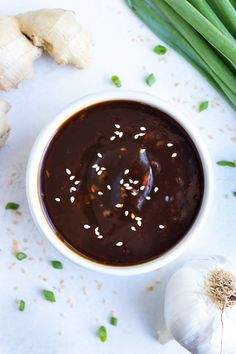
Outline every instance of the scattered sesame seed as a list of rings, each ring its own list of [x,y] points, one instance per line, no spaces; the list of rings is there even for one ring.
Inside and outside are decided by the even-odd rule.
[[[150,196],[145,196],[147,197],[144,199],[149,200],[152,198]]]
[[[160,224],[159,227],[159,229],[164,229],[166,227],[164,225]]]
[[[135,220],[140,221],[143,219],[140,217],[135,217]]]
[[[118,208],[122,208],[123,206],[124,205],[119,203],[115,205],[117,209]]]
[[[113,125],[118,129],[120,129],[120,125],[118,124]]]
[[[96,233],[99,229],[99,227],[96,227],[95,230]]]
[[[76,188],[75,187],[71,187],[70,189],[70,193],[73,193],[71,192],[76,191]]]
[[[97,237],[98,239],[102,239],[104,237],[102,235],[98,235]]]
[[[97,168],[98,166],[99,165],[95,164],[91,167],[93,168]]]
[[[129,181],[132,185],[133,181],[132,178],[131,180],[130,178]]]
[[[123,245],[123,242],[119,241],[121,242],[117,242],[116,245],[117,246],[119,247]]]
[[[134,137],[135,141],[136,140],[139,138],[139,134],[136,134]]]
[[[110,142],[111,141],[115,140],[116,137],[115,136],[111,136],[110,138]]]
[[[105,167],[101,167],[101,170],[104,171],[107,169]]]
[[[119,138],[122,138],[123,136],[123,132],[120,132],[119,134]]]
[[[136,230],[135,226],[131,226],[131,230],[133,231],[137,231]]]
[[[174,158],[178,155],[177,154],[176,152],[172,154],[171,157]]]
[[[68,175],[71,175],[71,172],[67,167],[66,172]]]
[[[100,158],[102,158],[102,154],[101,153],[97,153],[97,156]]]
[[[80,182],[80,180],[77,180],[73,183],[76,185],[78,185]]]
[[[112,189],[110,185],[107,185],[107,189],[110,190]]]
[[[119,131],[115,131],[114,134],[118,136],[119,136],[120,132]]]
[[[126,210],[125,212],[125,216],[128,216],[129,215],[129,211]]]
[[[173,143],[167,143],[167,147],[172,147],[173,145]]]
[[[84,224],[84,229],[90,229],[92,227],[90,225],[86,224]]]
[[[138,184],[140,182],[138,180],[134,180],[133,183],[134,184]]]
[[[137,224],[140,228],[142,224],[142,223],[139,219],[137,222]]]
[[[159,189],[158,187],[155,187],[154,190],[155,194]]]
[[[96,168],[96,172],[97,172],[101,169],[100,168],[98,165]]]
[[[75,179],[75,176],[72,176],[68,179],[73,180]]]
[[[145,133],[139,133],[140,138],[141,137],[145,135]]]
[[[165,201],[168,202],[170,201],[170,198],[167,194],[165,197]]]
[[[142,131],[146,131],[146,128],[142,126],[143,127],[140,127],[141,132]]]
[[[98,190],[98,195],[103,195],[103,192],[99,191]]]
[[[62,200],[59,198],[55,198],[56,203],[57,202],[60,202]]]
[[[124,179],[122,178],[120,181],[121,186],[124,182]]]
[[[140,187],[140,190],[144,190],[145,188],[144,184],[143,186]]]
[[[127,169],[124,171],[124,175],[127,175],[130,171],[131,170]]]
[[[131,218],[134,219],[135,219],[135,214],[133,213],[131,213]]]
[[[130,190],[134,189],[130,186],[125,187],[126,190]]]
[[[72,195],[70,198],[71,203],[74,203],[75,199],[74,195],[73,197]]]
[[[103,172],[104,171],[100,170],[97,172],[97,175],[101,175]]]
[[[140,149],[140,153],[142,154],[145,153],[146,149],[142,148],[144,149]]]
[[[133,191],[131,194],[134,196],[137,196],[138,192],[137,194],[137,191]]]

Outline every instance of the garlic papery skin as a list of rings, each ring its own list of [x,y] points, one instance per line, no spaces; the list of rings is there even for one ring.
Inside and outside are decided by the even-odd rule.
[[[188,262],[173,274],[167,285],[165,297],[164,312],[165,320],[167,328],[176,341],[192,353],[195,354],[236,354],[236,272],[232,265],[224,258],[220,256],[213,256],[206,258],[193,260]]]

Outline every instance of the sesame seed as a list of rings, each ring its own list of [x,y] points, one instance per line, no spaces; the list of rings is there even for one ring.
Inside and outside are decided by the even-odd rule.
[[[101,167],[101,170],[104,171],[107,169],[105,167]]]
[[[142,223],[139,219],[137,222],[137,224],[140,228],[142,224]]]
[[[98,235],[97,237],[98,239],[102,239],[104,237],[102,235]]]
[[[135,141],[136,140],[139,138],[139,134],[136,134],[134,137]]]
[[[90,229],[92,227],[90,225],[86,224],[84,224],[84,229]]]
[[[76,191],[76,188],[75,187],[71,187],[70,189],[70,193],[73,193],[71,192]]]
[[[120,125],[118,124],[113,125],[116,127],[114,128],[120,129]]]
[[[145,196],[147,197],[144,199],[149,200],[152,198],[150,196]]]
[[[95,232],[98,232],[99,228],[100,227],[96,227],[95,230]]]
[[[91,167],[93,168],[97,168],[98,166],[99,165],[95,164]]]
[[[130,178],[129,181],[132,185],[133,181],[132,178],[131,180]]]
[[[80,180],[78,180],[73,183],[76,185],[78,185],[80,182]]]
[[[115,136],[111,136],[110,138],[110,142],[111,141],[115,140],[116,137]]]
[[[98,190],[98,195],[103,195],[103,192],[99,191]]]
[[[135,214],[133,213],[131,213],[131,218],[134,219],[135,219]]]
[[[168,202],[170,201],[170,198],[167,194],[165,197],[165,201]]]
[[[123,242],[119,241],[121,242],[117,242],[116,245],[117,246],[119,247],[123,245]]]
[[[154,190],[155,194],[159,189],[158,187],[155,187]]]
[[[102,154],[101,153],[97,153],[97,156],[100,158],[102,158]]]
[[[173,158],[175,158],[177,155],[177,153],[174,153],[170,156]]]
[[[75,179],[75,176],[72,176],[68,179],[73,180]]]
[[[123,132],[120,132],[119,134],[119,138],[122,138],[123,136]]]
[[[143,127],[140,127],[141,132],[142,131],[146,131],[146,128],[142,126]]]
[[[131,230],[133,231],[137,231],[136,230],[135,226],[131,226]]]
[[[134,189],[130,186],[125,187],[126,190],[130,190]]]
[[[120,181],[121,186],[124,182],[124,179],[122,178]]]
[[[137,221],[141,221],[143,219],[140,217],[135,217],[136,222]]]
[[[101,169],[100,168],[98,165],[96,168],[96,172],[97,172]]]
[[[74,203],[75,199],[74,195],[73,197],[72,195],[70,198],[71,203]]]
[[[119,136],[120,132],[119,131],[115,131],[114,134],[118,136]]]
[[[127,169],[124,171],[124,175],[127,175],[130,171],[131,170]]]
[[[134,180],[133,183],[134,184],[138,184],[140,182],[138,180]]]
[[[138,193],[135,191],[134,190],[131,194],[134,196],[137,196]]]
[[[125,216],[128,216],[129,215],[129,211],[126,210],[125,212]]]
[[[111,190],[111,186],[109,185],[107,185],[107,189],[110,190]]]
[[[140,149],[140,153],[142,154],[145,153],[146,149]]]
[[[164,225],[160,224],[159,227],[159,229],[164,229],[166,227]]]
[[[104,172],[101,170],[97,172],[97,175],[100,175]]]
[[[129,183],[125,183],[124,186],[125,187],[130,187],[130,184]]]
[[[172,147],[173,145],[173,143],[167,143],[167,147]]]
[[[123,206],[124,205],[119,203],[115,205],[117,209],[118,208],[122,208]]]
[[[66,172],[68,175],[71,175],[71,172],[67,167]]]
[[[145,133],[140,133],[139,136],[141,137],[145,135]]]
[[[60,202],[62,200],[59,198],[55,198],[55,201]]]
[[[145,188],[144,184],[143,186],[140,187],[140,190],[144,190]]]

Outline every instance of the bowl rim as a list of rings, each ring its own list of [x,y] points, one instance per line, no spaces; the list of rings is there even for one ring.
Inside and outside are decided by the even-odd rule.
[[[208,214],[212,202],[214,177],[212,163],[207,148],[203,143],[199,133],[196,128],[191,126],[186,116],[171,103],[155,96],[142,91],[126,90],[114,90],[104,91],[87,95],[80,98],[65,108],[51,121],[44,127],[36,139],[32,148],[28,161],[26,173],[26,192],[30,211],[33,219],[39,230],[43,233],[59,252],[74,262],[88,269],[102,272],[103,273],[117,275],[134,275],[146,273],[160,268],[174,260],[182,254],[189,246],[204,223]],[[187,133],[192,140],[199,155],[202,164],[204,181],[204,187],[202,201],[197,217],[191,227],[183,238],[171,249],[162,255],[152,260],[137,265],[121,266],[105,265],[84,257],[74,251],[55,235],[55,233],[47,220],[44,214],[38,191],[38,186],[39,170],[41,162],[48,145],[60,126],[74,114],[85,108],[100,102],[112,101],[110,100],[128,100],[141,102],[157,108],[171,116]]]

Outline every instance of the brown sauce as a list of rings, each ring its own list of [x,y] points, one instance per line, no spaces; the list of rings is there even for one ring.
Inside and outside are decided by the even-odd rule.
[[[156,258],[171,249],[183,238],[192,225],[198,213],[201,204],[204,185],[202,167],[198,154],[188,134],[168,115],[151,106],[131,101],[108,101],[91,106],[77,113],[66,121],[59,129],[48,146],[41,166],[40,183],[40,195],[46,216],[59,238],[81,255],[100,263],[120,266],[138,264]]]

